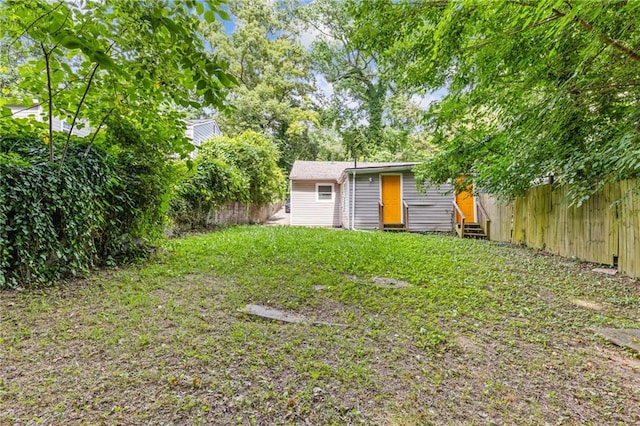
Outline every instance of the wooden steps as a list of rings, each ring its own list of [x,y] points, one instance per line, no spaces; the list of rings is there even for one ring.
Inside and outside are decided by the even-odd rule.
[[[384,224],[383,227],[383,231],[390,232],[407,232],[407,228],[406,228],[405,224]]]
[[[470,222],[465,224],[464,233],[463,238],[479,239],[486,239],[487,237],[482,227],[479,223]],[[461,225],[457,224],[458,230]]]

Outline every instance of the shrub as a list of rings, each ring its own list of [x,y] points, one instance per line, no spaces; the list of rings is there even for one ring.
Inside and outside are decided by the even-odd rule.
[[[276,147],[269,139],[255,132],[246,132],[234,138],[220,137],[211,139],[201,146],[195,160],[195,166],[191,172],[183,171],[183,180],[177,187],[176,196],[172,203],[170,215],[176,223],[194,228],[205,227],[207,216],[227,202],[240,202],[245,204],[266,205],[283,199],[286,185],[284,176],[277,164],[279,155]]]
[[[111,166],[112,172],[111,183],[105,195],[105,225],[96,237],[96,242],[99,255],[102,261],[108,264],[121,263],[146,254],[152,242],[162,235],[167,211],[170,205],[175,177],[175,170],[166,152],[166,147],[157,145],[156,141],[145,138],[142,131],[133,122],[117,120],[109,122],[106,138],[98,147],[105,146],[104,150],[113,160]]]
[[[92,149],[85,155],[86,145],[75,143],[70,146],[68,156],[62,167],[48,161],[46,147],[39,138],[26,136],[18,138],[0,138],[0,287],[13,287],[19,285],[42,285],[64,276],[81,274],[98,262],[98,254],[94,242],[94,237],[104,225],[104,194],[109,191],[114,182],[109,176],[111,167],[105,153]]]
[[[90,148],[86,140],[74,137],[64,162],[58,157],[53,163],[48,160],[47,148],[42,139],[34,135],[0,137],[0,287],[35,286],[48,284],[60,278],[82,274],[93,266],[126,262],[147,253],[149,246],[162,232],[164,219],[170,200],[173,170],[167,156],[160,150],[154,150],[152,142],[141,139],[141,133],[130,122],[111,122],[105,138]],[[65,134],[57,134],[56,139],[65,138]]]
[[[247,177],[237,168],[229,165],[220,159],[212,158],[203,158],[201,155],[192,171],[187,171],[183,164],[182,173],[184,180],[177,188],[175,197],[172,201],[171,210],[171,216],[176,223],[188,226],[193,229],[207,227],[206,221],[207,215],[226,202],[232,200],[243,202],[249,202],[248,185]]]
[[[247,180],[249,202],[259,205],[265,205],[283,199],[286,187],[286,183],[283,173],[277,164],[279,157],[279,153],[274,143],[264,135],[251,131],[247,131],[233,138],[225,137],[214,138],[202,145],[198,157],[205,162],[219,159],[241,171]]]

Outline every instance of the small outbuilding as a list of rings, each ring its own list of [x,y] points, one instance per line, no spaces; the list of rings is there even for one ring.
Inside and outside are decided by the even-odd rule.
[[[297,225],[339,227],[351,229],[394,229],[418,232],[431,231],[452,231],[454,227],[454,204],[455,198],[452,185],[447,184],[439,187],[427,187],[422,190],[418,190],[412,168],[418,163],[409,162],[397,163],[295,161],[290,176],[290,205],[291,209],[290,224]]]

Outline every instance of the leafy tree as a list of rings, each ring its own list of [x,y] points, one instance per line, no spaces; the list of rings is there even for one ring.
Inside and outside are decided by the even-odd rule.
[[[307,30],[311,30],[316,36],[313,46],[314,67],[333,85],[334,93],[330,106],[334,112],[334,122],[345,140],[345,147],[351,157],[357,157],[369,153],[368,145],[380,144],[382,137],[384,103],[389,89],[389,83],[378,71],[375,53],[366,54],[360,43],[352,37],[355,28],[353,19],[342,3],[336,0],[319,0],[297,9],[296,13]]]
[[[9,47],[10,40],[6,39],[0,39],[0,58],[3,59],[0,66],[0,96],[4,97],[17,96],[18,94],[16,89],[20,78],[17,69],[17,64],[18,64],[25,59],[21,57],[17,53]],[[11,67],[7,66],[7,64],[15,64]]]
[[[177,187],[177,195],[173,201],[170,213],[175,222],[183,225],[187,224],[194,228],[206,227],[208,214],[229,202],[237,202],[262,206],[283,199],[286,185],[284,176],[277,163],[279,154],[277,148],[270,139],[259,133],[252,131],[247,131],[233,138],[228,136],[213,138],[201,145],[195,160],[195,167]]]
[[[233,32],[228,36],[224,27],[218,23],[214,23],[207,28],[207,39],[219,49],[219,57],[231,63],[230,70],[240,83],[229,95],[234,108],[227,114],[220,117],[220,125],[225,134],[236,136],[248,130],[256,131],[273,138],[282,154],[278,164],[285,169],[289,169],[295,159],[316,159],[318,149],[310,136],[318,127],[318,116],[310,96],[314,90],[308,54],[296,38],[295,29],[280,9],[265,1],[247,2],[229,1],[229,8],[235,17]]]
[[[8,108],[0,109],[0,285],[49,283],[60,277],[78,274],[97,264],[119,262],[146,253],[149,240],[158,235],[168,206],[173,172],[168,155],[188,153],[192,148],[184,136],[183,108],[207,106],[223,109],[226,89],[236,81],[226,70],[227,65],[206,50],[199,19],[210,21],[227,16],[217,0],[176,2],[167,0],[121,1],[112,0],[84,1],[77,5],[65,0],[7,0],[0,3],[0,81],[2,92],[0,106],[15,103],[31,106],[34,101],[42,105],[48,118],[48,126],[14,120]],[[90,137],[80,139],[53,131],[51,119],[55,116],[65,119],[72,129],[90,125]]]
[[[437,183],[470,172],[478,185],[505,198],[518,196],[540,177],[553,173],[557,182],[570,184],[572,200],[579,203],[608,182],[640,175],[640,108],[639,42],[640,3],[620,1],[578,2],[557,1],[517,2],[504,0],[489,2],[461,1],[416,2],[391,2],[365,1],[351,6],[360,23],[358,37],[366,43],[368,49],[380,53],[383,66],[406,87],[423,90],[447,87],[448,93],[441,102],[431,108],[428,120],[440,152],[423,167],[423,177]]]
[[[176,2],[165,0],[151,0],[142,2],[118,1],[84,1],[81,8],[67,1],[25,0],[8,0],[0,3],[0,30],[7,47],[2,66],[20,74],[19,88],[43,105],[49,119],[48,134],[44,142],[49,144],[49,161],[55,161],[51,122],[53,116],[65,118],[72,128],[89,124],[93,129],[92,141],[109,119],[124,119],[136,122],[159,142],[164,152],[186,153],[190,149],[175,104],[182,107],[208,105],[221,109],[226,88],[234,84],[234,78],[226,72],[226,65],[206,51],[199,27],[201,17],[212,23],[217,16],[226,17],[219,0],[198,1],[192,0]],[[3,103],[15,102],[31,104],[31,99],[5,99]],[[60,161],[64,162],[70,139],[66,139]],[[22,63],[12,62],[14,56],[30,58]],[[6,126],[9,112],[5,109],[2,114]]]
[[[304,27],[316,36],[312,46],[312,56],[315,69],[324,76],[334,89],[324,114],[325,124],[333,126],[340,134],[344,145],[342,155],[345,159],[362,157],[367,159],[391,161],[416,159],[424,157],[421,151],[412,147],[424,145],[427,141],[420,131],[418,109],[406,92],[399,90],[394,83],[394,77],[379,67],[378,54],[373,50],[366,50],[367,43],[359,37],[352,11],[345,2],[334,0],[318,0],[306,5],[300,6],[295,10]]]

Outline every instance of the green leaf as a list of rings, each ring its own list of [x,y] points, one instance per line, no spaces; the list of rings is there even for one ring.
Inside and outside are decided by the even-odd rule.
[[[172,19],[168,18],[163,18],[162,21],[171,34],[174,35],[177,33],[182,31],[182,30],[179,26],[174,23]]]
[[[225,86],[230,86],[234,84],[227,74],[223,72],[217,72],[215,74],[219,81]]]
[[[218,9],[217,13],[223,20],[230,21],[231,19],[231,18],[228,12],[222,9]]]
[[[213,23],[215,20],[215,14],[212,10],[208,10],[204,13],[204,17],[207,23]]]
[[[114,64],[111,58],[105,53],[101,51],[95,51],[90,55],[90,59],[94,62],[98,63],[101,67],[109,69],[114,67]]]
[[[71,36],[67,36],[59,43],[63,46],[69,49],[78,49],[82,47],[83,45],[82,40],[77,37]]]

